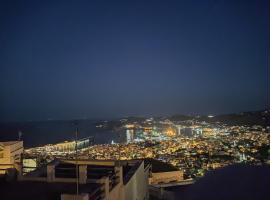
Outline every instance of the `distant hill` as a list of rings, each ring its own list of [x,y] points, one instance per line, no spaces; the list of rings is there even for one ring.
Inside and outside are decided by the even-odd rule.
[[[187,120],[194,119],[201,121],[212,122],[212,123],[219,122],[224,123],[230,125],[255,125],[270,126],[270,109],[264,109],[266,110],[254,111],[237,113],[229,114],[218,115],[210,118],[207,116],[194,117],[182,115],[175,115],[170,117],[169,119],[173,121],[183,121]]]
[[[168,118],[172,121],[184,121],[194,119],[194,117],[185,115],[174,115]]]
[[[209,122],[218,122],[225,123],[231,125],[255,125],[270,126],[270,109],[268,109],[259,111],[244,112],[233,114],[231,114],[219,115],[212,118],[207,118]]]

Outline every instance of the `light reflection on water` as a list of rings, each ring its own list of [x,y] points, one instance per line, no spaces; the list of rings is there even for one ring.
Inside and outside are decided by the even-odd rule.
[[[66,140],[73,140],[75,137],[75,124],[71,121],[45,121],[41,122],[7,123],[0,123],[0,141],[10,140],[14,140],[18,139],[18,132],[21,131],[22,133],[22,138],[24,142],[24,146],[27,147],[40,146],[45,144],[52,143],[62,142]],[[117,131],[100,129],[95,127],[95,121],[91,120],[80,120],[77,125],[79,130],[79,138],[82,138],[90,136],[94,136],[94,143],[96,144],[111,143],[112,141],[117,142],[126,142],[127,138],[126,137],[126,130]]]

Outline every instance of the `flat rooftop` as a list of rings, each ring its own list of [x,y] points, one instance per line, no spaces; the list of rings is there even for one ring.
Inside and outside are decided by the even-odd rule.
[[[23,141],[7,141],[3,142],[0,142],[0,146],[1,144],[5,146],[9,146],[14,144],[22,142]]]

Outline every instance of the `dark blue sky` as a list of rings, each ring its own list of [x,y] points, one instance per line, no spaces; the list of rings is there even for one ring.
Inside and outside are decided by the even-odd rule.
[[[262,1],[125,1],[114,1],[15,1],[9,0],[0,2],[0,120],[15,120],[68,119],[87,117],[92,118],[107,118],[131,115],[166,115],[178,113],[191,114],[226,113],[267,108],[270,104],[270,4]]]

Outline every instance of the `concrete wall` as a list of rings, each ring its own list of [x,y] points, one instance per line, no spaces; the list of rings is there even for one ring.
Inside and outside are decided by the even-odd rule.
[[[109,161],[105,160],[107,161],[99,160],[89,160],[85,159],[87,160],[78,160],[77,163],[80,165],[92,165],[90,164],[96,165],[111,166],[115,166],[115,165],[117,161]],[[76,164],[76,161],[74,160],[66,160],[62,159],[61,161],[67,163],[69,163]]]
[[[134,174],[126,185],[124,185],[124,199],[127,200],[142,200],[148,197],[148,180],[144,177],[146,176],[148,177],[146,172],[144,170],[144,162],[142,162],[140,166],[138,168],[135,174]]]
[[[165,183],[174,182],[172,181],[178,182],[182,180],[183,180],[183,172],[181,171],[171,171],[169,172],[164,172],[156,173],[152,173],[152,177],[150,178],[149,179],[149,183],[152,184]]]
[[[111,200],[121,200],[123,199],[123,195],[121,195],[121,187],[122,187],[124,186],[119,184],[117,185],[109,192],[109,196],[108,199]]]

